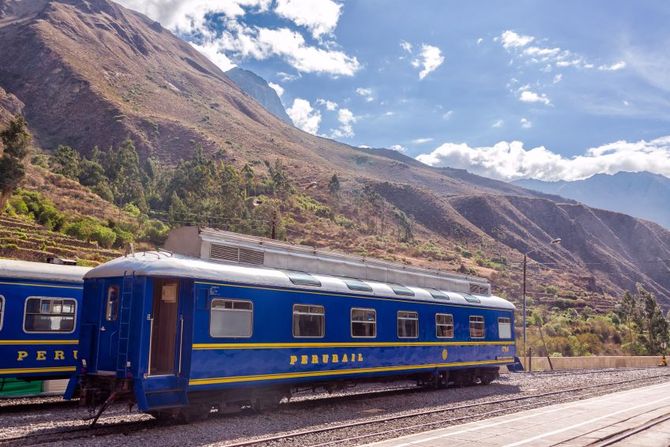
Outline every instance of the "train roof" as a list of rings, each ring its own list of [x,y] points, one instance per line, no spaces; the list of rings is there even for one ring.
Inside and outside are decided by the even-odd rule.
[[[92,268],[86,267],[25,261],[5,259],[0,259],[0,278],[11,278],[41,280],[79,283],[83,282],[83,277]]]
[[[440,302],[478,307],[489,307],[512,310],[515,306],[504,298],[488,295],[477,295],[438,289],[415,287],[406,284],[402,285],[352,278],[237,264],[225,264],[164,252],[137,252],[121,257],[98,266],[87,273],[85,279],[119,277],[126,275],[189,278],[198,280],[225,283],[252,284],[261,287],[308,290],[334,293],[351,294],[427,302]]]
[[[165,244],[167,250],[181,255],[225,264],[242,264],[250,266],[299,271],[338,277],[345,277],[390,284],[410,284],[417,287],[450,291],[476,295],[491,295],[490,285],[486,279],[470,275],[426,268],[349,254],[255,236],[245,235],[216,229],[185,226],[171,231]]]

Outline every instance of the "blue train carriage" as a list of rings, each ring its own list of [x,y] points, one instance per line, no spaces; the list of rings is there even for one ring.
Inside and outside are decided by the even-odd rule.
[[[79,382],[82,389],[82,403],[94,406],[120,400],[137,403],[139,410],[157,415],[187,417],[207,414],[214,405],[222,411],[248,405],[256,407],[273,406],[299,385],[331,389],[357,380],[412,378],[425,385],[489,383],[497,377],[500,366],[514,363],[514,306],[506,300],[490,295],[490,285],[464,277],[437,278],[443,284],[453,284],[462,291],[386,283],[369,279],[384,270],[382,264],[336,256],[325,263],[323,254],[293,253],[286,256],[266,246],[257,251],[228,241],[228,245],[208,243],[206,248],[191,247],[183,251],[188,254],[208,253],[209,260],[162,252],[137,253],[101,265],[86,275],[80,346],[81,370],[77,379],[71,379],[69,394]],[[289,269],[297,263],[332,272],[342,265],[367,279],[311,273]],[[435,277],[425,272],[400,272],[394,276],[435,283]],[[385,277],[393,276],[393,270],[386,266]]]
[[[10,379],[36,380],[69,378],[75,371],[78,352],[78,330],[77,323],[83,291],[83,275],[91,269],[85,267],[0,259],[0,382]]]

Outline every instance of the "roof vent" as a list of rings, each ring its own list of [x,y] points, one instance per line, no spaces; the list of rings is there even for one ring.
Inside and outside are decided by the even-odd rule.
[[[242,263],[257,265],[263,265],[264,261],[264,253],[261,251],[238,247],[237,247],[212,243],[210,247],[210,258],[215,260],[231,262]]]

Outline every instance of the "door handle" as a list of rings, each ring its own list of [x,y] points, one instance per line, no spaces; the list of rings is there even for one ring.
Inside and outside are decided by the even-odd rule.
[[[101,326],[100,330],[101,332],[105,332],[106,330],[107,329],[103,326]]]

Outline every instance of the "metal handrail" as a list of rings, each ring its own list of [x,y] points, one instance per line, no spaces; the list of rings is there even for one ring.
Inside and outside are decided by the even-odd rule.
[[[147,318],[150,322],[149,346],[149,357],[148,362],[147,375],[151,375],[151,370],[152,350],[153,328],[154,319],[151,315],[147,315]]]
[[[180,339],[179,353],[178,374],[181,375],[182,371],[182,363],[183,343],[184,321],[183,315],[181,315],[180,318]]]

